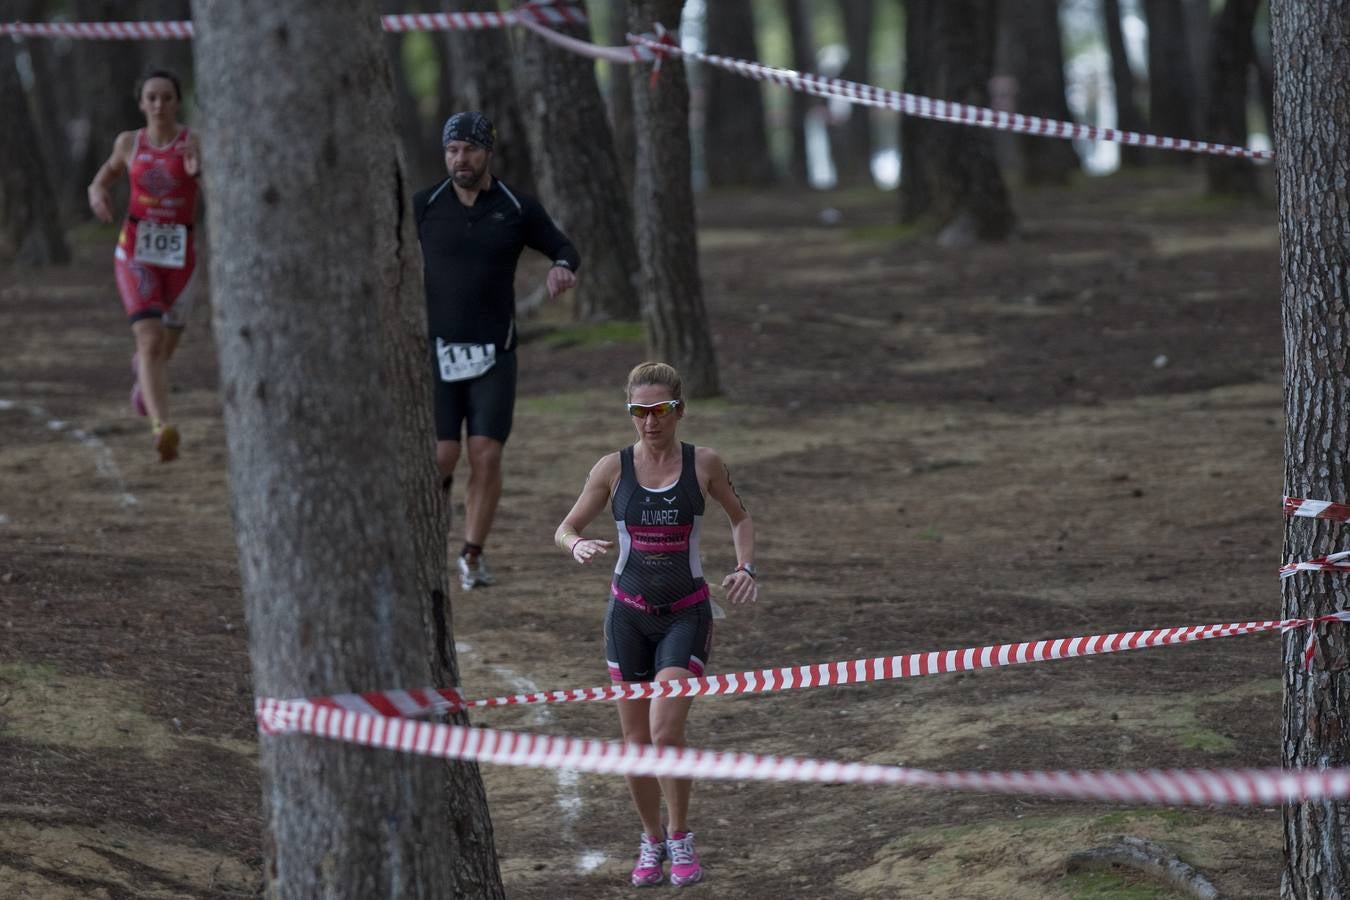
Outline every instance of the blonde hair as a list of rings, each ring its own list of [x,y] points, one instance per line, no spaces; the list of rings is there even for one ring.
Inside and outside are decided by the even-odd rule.
[[[646,361],[635,366],[628,375],[626,390],[627,397],[631,399],[634,388],[649,385],[668,387],[674,400],[682,400],[682,383],[681,376],[675,368],[665,363],[650,361]]]

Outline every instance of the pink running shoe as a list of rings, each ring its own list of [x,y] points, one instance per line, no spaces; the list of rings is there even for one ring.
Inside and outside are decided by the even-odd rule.
[[[694,834],[690,832],[678,832],[671,835],[665,844],[671,860],[670,880],[673,885],[679,886],[697,883],[703,878],[703,872],[694,849]]]
[[[662,865],[667,851],[667,842],[657,839],[653,839],[644,833],[641,837],[638,861],[631,873],[631,883],[635,886],[655,885],[661,883],[664,877]]]
[[[131,360],[131,368],[133,376],[133,385],[130,394],[130,402],[138,415],[143,417],[148,415],[148,410],[144,402],[139,383],[138,354],[133,353]]]

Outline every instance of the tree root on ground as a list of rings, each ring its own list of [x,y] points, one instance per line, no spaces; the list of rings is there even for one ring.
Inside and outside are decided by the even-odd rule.
[[[1210,881],[1193,867],[1183,861],[1163,845],[1137,837],[1123,836],[1111,844],[1072,854],[1065,862],[1065,874],[1091,870],[1108,871],[1121,867],[1137,870],[1199,900],[1218,900],[1219,894]]]

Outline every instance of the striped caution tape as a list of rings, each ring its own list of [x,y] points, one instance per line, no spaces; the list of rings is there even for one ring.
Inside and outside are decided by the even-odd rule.
[[[1305,517],[1318,518],[1344,522],[1350,521],[1350,504],[1339,503],[1328,501],[1286,496],[1283,499],[1283,508],[1285,517]]]
[[[1073,139],[1099,140],[1143,147],[1264,160],[1274,159],[1273,152],[1242,147],[1125,131],[1014,113],[930,98],[848,81],[768,66],[755,62],[693,51],[643,35],[627,35],[630,42],[646,47],[659,55],[676,54],[753,79],[774,82],[814,96],[839,98],[851,103],[895,110],[911,116],[1026,134]]]
[[[1209,806],[1251,806],[1350,797],[1350,768],[1285,770],[1276,768],[1193,770],[998,772],[959,771],[943,772],[896,766],[622,743],[522,733],[388,717],[294,701],[261,698],[255,706],[259,728],[264,735],[306,735],[431,757],[507,765],[594,773],[706,779],[875,784],[1141,804]]]
[[[382,29],[388,32],[471,30],[505,27],[518,24],[541,23],[556,25],[587,22],[585,11],[580,6],[557,5],[550,3],[530,3],[508,12],[461,12],[381,15]],[[0,35],[106,40],[191,39],[194,33],[192,21],[123,21],[119,22],[19,22],[0,23]]]
[[[1280,568],[1280,577],[1285,578],[1289,577],[1300,571],[1329,572],[1350,572],[1350,551],[1343,551],[1311,559],[1306,561],[1288,563]]]
[[[1156,629],[993,645],[956,650],[924,652],[652,682],[612,684],[608,686],[540,692],[467,700],[453,688],[381,691],[308,698],[292,701],[323,708],[388,717],[411,717],[463,709],[556,703],[753,694],[901,679],[1189,643],[1202,640],[1291,629],[1350,620],[1350,611],[1316,617]]]

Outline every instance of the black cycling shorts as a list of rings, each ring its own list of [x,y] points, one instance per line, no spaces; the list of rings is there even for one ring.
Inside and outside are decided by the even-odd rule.
[[[612,681],[653,681],[659,671],[673,667],[688,669],[695,676],[702,676],[709,661],[714,629],[710,602],[706,600],[672,614],[653,614],[630,607],[610,598],[604,624],[607,663]]]
[[[511,431],[517,378],[516,351],[498,352],[493,368],[479,377],[455,382],[445,382],[440,378],[433,349],[433,369],[435,373],[435,423],[437,440],[462,442],[465,422],[469,436],[485,436],[505,443]]]

